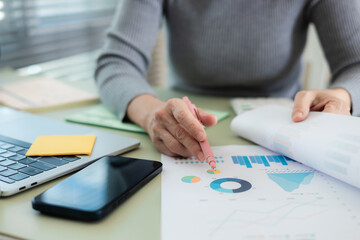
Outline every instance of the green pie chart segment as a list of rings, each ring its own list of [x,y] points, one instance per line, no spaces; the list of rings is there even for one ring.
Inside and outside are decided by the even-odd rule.
[[[183,181],[181,182],[188,183],[195,183],[200,181],[201,180],[200,177],[196,176],[186,176],[181,179]]]

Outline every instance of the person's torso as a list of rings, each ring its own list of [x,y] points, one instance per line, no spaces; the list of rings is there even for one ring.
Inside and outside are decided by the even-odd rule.
[[[165,16],[167,24],[169,51],[169,59],[171,70],[176,76],[175,85],[187,85],[202,88],[232,87],[249,88],[270,88],[289,77],[297,66],[305,44],[308,24],[306,13],[307,13],[308,1],[304,0],[263,0],[259,1],[241,0],[165,0]]]

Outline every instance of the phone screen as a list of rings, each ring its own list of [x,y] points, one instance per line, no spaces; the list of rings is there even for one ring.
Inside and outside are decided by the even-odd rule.
[[[33,199],[33,208],[42,212],[48,214],[71,218],[80,220],[91,221],[100,219],[121,203],[129,196],[161,172],[162,165],[160,162],[116,156],[111,156],[102,158],[39,195]]]

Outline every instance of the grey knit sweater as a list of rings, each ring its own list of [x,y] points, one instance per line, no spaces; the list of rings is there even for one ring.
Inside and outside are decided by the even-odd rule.
[[[199,93],[232,96],[256,96],[293,97],[300,88],[299,77],[301,70],[300,58],[304,48],[308,26],[313,22],[316,28],[333,76],[331,88],[342,87],[351,93],[354,115],[360,115],[360,0],[121,0],[114,19],[109,29],[104,47],[99,58],[95,75],[102,101],[122,119],[125,114],[128,103],[136,96],[146,93],[154,94],[146,79],[146,74],[150,61],[150,57],[163,19],[165,19],[168,41],[168,62],[170,69],[169,81],[171,87]]]

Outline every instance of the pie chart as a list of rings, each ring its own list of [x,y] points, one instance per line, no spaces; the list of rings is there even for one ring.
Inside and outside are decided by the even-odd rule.
[[[200,181],[200,177],[196,176],[186,176],[181,179],[181,180],[186,183],[196,183]]]
[[[218,174],[222,172],[219,170],[209,169],[211,170],[207,170],[207,173],[212,174]]]
[[[215,180],[214,181],[210,183],[210,186],[213,190],[225,193],[238,193],[248,191],[252,187],[251,183],[245,180],[240,179],[236,178],[223,178]],[[235,188],[226,188],[220,185],[224,184],[225,183],[237,183]]]

